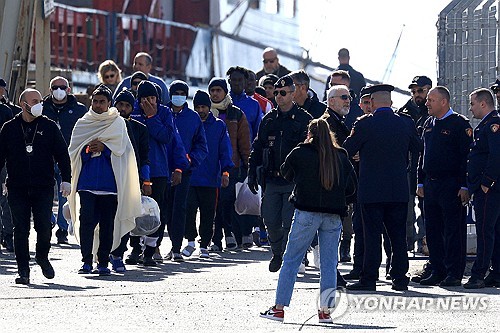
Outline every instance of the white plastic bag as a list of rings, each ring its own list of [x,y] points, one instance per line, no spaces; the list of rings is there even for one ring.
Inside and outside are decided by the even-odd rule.
[[[235,206],[235,211],[240,215],[255,215],[260,216],[261,212],[261,188],[262,187],[258,186],[258,194],[253,194],[248,187],[248,177],[241,183],[239,182],[235,184],[236,195]]]
[[[157,231],[161,224],[160,219],[160,210],[158,205],[156,201],[150,197],[146,196],[141,196],[141,200],[142,206],[141,215],[135,219],[136,227],[129,233],[133,236],[144,236],[149,235]]]
[[[69,203],[67,202],[63,205],[62,210],[62,212],[63,216],[66,220],[68,224],[68,234],[74,236],[74,226],[73,222],[71,218]]]

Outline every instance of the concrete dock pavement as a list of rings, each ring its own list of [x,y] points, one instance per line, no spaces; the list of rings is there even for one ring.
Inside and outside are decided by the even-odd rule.
[[[107,277],[76,274],[81,265],[79,248],[73,237],[69,236],[70,245],[53,245],[49,257],[57,275],[51,281],[44,278],[40,268],[32,259],[30,286],[15,285],[16,269],[14,255],[4,252],[0,256],[0,332],[87,332],[91,331],[114,332],[134,331],[149,332],[288,332],[292,331],[315,332],[337,329],[356,332],[500,332],[500,289],[467,290],[462,287],[446,288],[421,286],[411,283],[408,292],[393,292],[387,280],[378,281],[377,292],[339,292],[338,307],[332,314],[334,324],[318,324],[316,307],[319,285],[319,270],[309,266],[304,274],[298,277],[290,308],[286,308],[284,323],[259,318],[259,313],[273,304],[278,275],[267,270],[271,255],[267,247],[211,255],[211,259],[198,259],[198,251],[183,263],[165,262],[155,267],[128,266],[124,274],[115,273]],[[424,263],[413,259],[410,263],[413,272]],[[350,271],[351,263],[339,265],[343,273]],[[170,246],[167,237],[161,249],[165,255]],[[34,251],[36,233],[32,231],[30,249]]]

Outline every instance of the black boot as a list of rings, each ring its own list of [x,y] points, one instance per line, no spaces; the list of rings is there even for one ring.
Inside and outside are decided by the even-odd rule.
[[[350,262],[351,260],[350,250],[351,240],[343,240],[341,241],[340,250],[340,257],[339,262]]]
[[[59,228],[56,232],[57,242],[57,244],[68,244],[68,240],[67,235],[68,237],[68,231]]]

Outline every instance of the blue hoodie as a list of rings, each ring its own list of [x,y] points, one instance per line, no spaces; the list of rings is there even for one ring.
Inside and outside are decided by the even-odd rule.
[[[239,107],[245,114],[249,124],[250,132],[250,138],[252,143],[258,133],[258,129],[262,118],[263,113],[259,103],[251,97],[247,96],[245,92],[243,92],[236,96],[233,92],[229,92],[234,105]]]
[[[223,120],[215,118],[210,111],[208,118],[203,123],[206,135],[209,154],[200,166],[192,172],[190,184],[192,186],[215,187],[219,188],[221,185],[221,176],[222,172],[229,171],[234,167],[234,163],[232,161],[232,150],[230,141],[226,126]]]
[[[130,116],[131,118],[139,121],[147,126],[149,134],[149,142],[150,148],[149,152],[150,168],[150,177],[167,177],[169,180],[171,173],[168,162],[169,158],[168,153],[168,145],[171,143],[175,136],[178,136],[180,141],[180,136],[173,120],[172,112],[167,106],[160,104],[157,105],[157,114],[150,118],[146,118],[141,108],[139,103],[135,103],[134,110]]]
[[[203,124],[197,112],[190,109],[186,103],[180,112],[173,112],[174,122],[179,132],[183,144],[191,164],[188,167],[191,171],[197,168],[201,164],[208,154],[207,141]],[[176,168],[180,168],[177,165]]]

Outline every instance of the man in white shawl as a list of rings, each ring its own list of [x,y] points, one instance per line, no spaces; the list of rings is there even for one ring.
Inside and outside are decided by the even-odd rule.
[[[133,148],[127,133],[126,125],[116,108],[110,107],[112,102],[111,91],[101,84],[92,94],[92,104],[90,109],[82,118],[78,120],[73,130],[69,147],[73,178],[77,188],[68,198],[75,235],[80,244],[83,265],[78,274],[87,274],[92,273],[93,258],[97,257],[97,274],[102,275],[111,275],[108,266],[110,252],[119,246],[121,237],[135,227],[135,218],[141,215],[141,196],[136,162]]]

